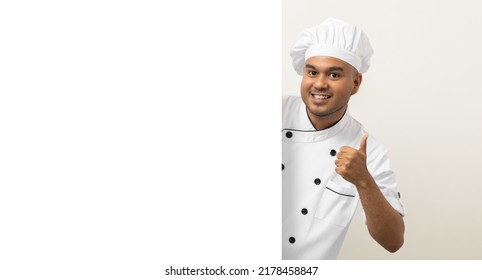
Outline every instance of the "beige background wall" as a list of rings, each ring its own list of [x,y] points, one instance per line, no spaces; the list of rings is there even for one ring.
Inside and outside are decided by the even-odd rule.
[[[482,185],[480,179],[482,172],[482,114],[480,105],[482,101],[482,91],[480,87],[482,58],[482,21],[479,1],[373,1],[342,0],[338,1],[284,0],[282,20],[283,33],[282,42],[283,71],[282,82],[283,95],[298,95],[300,79],[293,70],[289,58],[289,50],[302,30],[320,23],[327,17],[339,18],[359,25],[368,34],[375,51],[370,70],[365,74],[361,90],[351,99],[350,111],[365,127],[389,149],[392,166],[398,176],[400,192],[407,211],[406,222],[406,241],[404,247],[395,254],[388,253],[372,240],[363,224],[360,206],[355,217],[340,255],[340,259],[482,259]]]

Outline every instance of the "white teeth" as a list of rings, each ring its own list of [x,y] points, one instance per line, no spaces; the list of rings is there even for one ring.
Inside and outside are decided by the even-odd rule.
[[[330,97],[326,95],[318,95],[314,94],[313,97],[314,95],[315,99],[321,99],[319,100],[323,99],[327,99]]]

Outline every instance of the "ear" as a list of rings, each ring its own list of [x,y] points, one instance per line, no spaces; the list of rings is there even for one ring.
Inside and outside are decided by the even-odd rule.
[[[362,82],[362,74],[360,73],[356,73],[354,79],[354,85],[351,95],[353,95],[357,93]]]

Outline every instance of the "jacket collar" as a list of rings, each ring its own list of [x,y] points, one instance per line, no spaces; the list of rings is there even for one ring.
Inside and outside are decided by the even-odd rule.
[[[283,130],[283,140],[293,142],[316,142],[325,140],[332,137],[342,131],[351,119],[348,108],[342,118],[334,125],[332,127],[322,130],[317,131],[312,124],[308,117],[306,105],[301,102],[295,123],[295,127],[291,128],[287,128]],[[285,133],[291,131],[292,137],[287,137]]]

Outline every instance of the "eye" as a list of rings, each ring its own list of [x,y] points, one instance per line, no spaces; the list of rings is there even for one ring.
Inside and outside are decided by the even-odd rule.
[[[337,73],[331,73],[330,72],[329,77],[333,79],[337,79],[341,77],[342,76]]]
[[[310,76],[316,76],[317,74],[317,72],[312,70],[310,70],[306,73]]]

